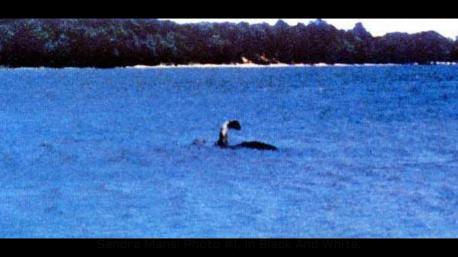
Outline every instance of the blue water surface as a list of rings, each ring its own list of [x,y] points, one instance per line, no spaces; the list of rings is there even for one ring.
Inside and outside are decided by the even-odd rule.
[[[458,237],[458,66],[432,66],[314,67],[254,68],[74,69],[0,69],[0,237],[322,237]],[[260,140],[280,147],[278,152],[250,150],[225,150],[214,147],[221,123],[228,119],[238,119],[242,125],[242,131],[230,131],[230,143],[235,144],[245,140]],[[207,141],[206,145],[192,145],[195,139]]]

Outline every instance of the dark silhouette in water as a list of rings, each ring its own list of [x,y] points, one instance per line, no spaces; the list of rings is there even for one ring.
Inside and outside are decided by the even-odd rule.
[[[279,149],[278,148],[272,145],[257,141],[248,141],[232,146],[231,147],[228,143],[228,133],[229,129],[241,130],[241,126],[238,120],[232,120],[231,121],[227,121],[222,124],[220,132],[218,142],[217,140],[216,145],[222,148],[233,148],[231,149],[240,148],[247,148],[261,150],[270,150],[274,151]]]

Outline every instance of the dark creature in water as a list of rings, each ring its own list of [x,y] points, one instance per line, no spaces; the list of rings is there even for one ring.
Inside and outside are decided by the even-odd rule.
[[[230,148],[234,149],[239,148],[247,148],[261,150],[269,150],[273,151],[278,150],[278,148],[272,145],[257,141],[249,141],[243,142],[239,144],[231,146],[228,143],[228,133],[229,129],[240,130],[241,130],[241,126],[239,121],[235,120],[230,120],[232,121],[227,121],[222,124],[219,135],[219,140],[214,144],[222,148]]]

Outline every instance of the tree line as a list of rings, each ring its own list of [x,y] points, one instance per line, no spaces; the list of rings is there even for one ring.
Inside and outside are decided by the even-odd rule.
[[[251,62],[259,64],[282,63],[294,64],[335,63],[414,63],[427,64],[437,62],[458,62],[458,41],[447,38],[433,31],[412,34],[402,33],[389,33],[383,36],[374,37],[358,22],[352,30],[340,30],[320,19],[306,24],[300,23],[292,27],[280,19],[274,26],[264,23],[257,24],[239,23],[208,23],[178,24],[170,21],[153,19],[1,19],[0,24],[0,65],[9,67],[32,66],[64,67],[68,66],[85,67],[107,67],[141,65],[206,63],[217,64]]]

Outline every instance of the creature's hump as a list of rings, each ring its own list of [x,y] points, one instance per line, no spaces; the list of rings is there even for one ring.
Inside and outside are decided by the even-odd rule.
[[[238,145],[241,147],[254,149],[265,150],[270,150],[274,151],[279,149],[278,148],[272,145],[257,141],[249,141],[247,142],[243,142],[240,144]]]

